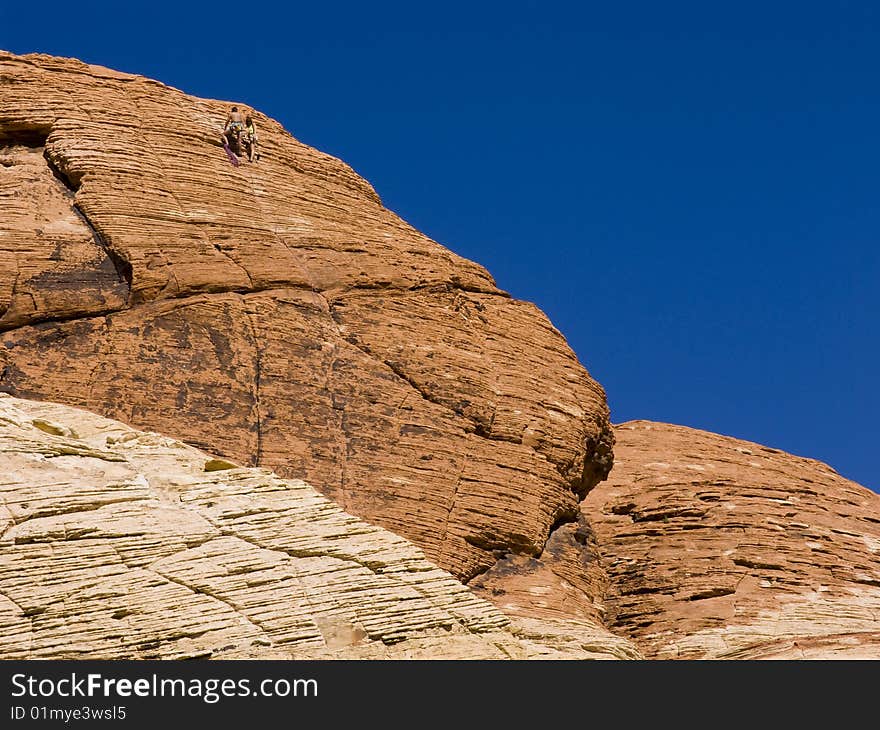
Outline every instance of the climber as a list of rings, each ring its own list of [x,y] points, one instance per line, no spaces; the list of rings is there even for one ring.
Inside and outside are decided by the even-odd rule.
[[[245,121],[244,135],[245,145],[247,149],[248,156],[250,163],[260,159],[260,155],[257,149],[257,145],[258,139],[252,115],[248,114]]]
[[[239,111],[237,106],[233,106],[227,116],[224,127],[224,137],[228,140],[230,145],[236,154],[241,154],[242,145],[241,142],[241,135],[244,129],[243,114]]]

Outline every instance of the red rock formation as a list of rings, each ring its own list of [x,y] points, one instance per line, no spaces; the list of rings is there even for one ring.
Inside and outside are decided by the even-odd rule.
[[[584,501],[583,510],[591,516],[612,589],[606,597],[608,625],[636,639],[649,656],[686,658],[831,657],[880,657],[880,495],[844,478],[823,463],[752,443],[684,427],[638,421],[618,426],[617,462],[610,479]]]
[[[0,389],[13,394],[68,403],[178,438],[246,464],[258,464],[312,483],[341,505],[413,540],[439,565],[466,579],[494,565],[498,553],[538,554],[553,524],[576,513],[578,498],[608,472],[613,439],[603,390],[583,369],[561,335],[535,306],[509,298],[482,267],[454,255],[383,208],[374,190],[343,163],[299,143],[275,122],[257,113],[263,159],[231,167],[218,141],[227,105],[191,97],[157,82],[65,59],[1,54],[0,59],[0,195],[14,203],[0,214]]]
[[[263,156],[259,163],[231,167],[218,141],[226,104],[191,97],[159,83],[66,59],[0,54],[0,392],[70,404],[180,439],[239,463],[269,467],[283,476],[307,480],[347,510],[403,535],[518,622],[529,654],[593,654],[636,656],[672,657],[880,656],[879,497],[817,463],[743,442],[685,428],[637,422],[619,427],[618,463],[607,483],[613,439],[604,395],[542,312],[501,292],[486,271],[430,240],[383,207],[372,187],[341,162],[301,144],[275,122],[257,113]]]
[[[880,495],[841,477],[825,464],[748,442],[679,426],[637,421],[616,428],[615,464],[608,480],[595,487],[581,504],[581,525],[567,525],[552,535],[542,556],[530,559],[516,556],[500,562],[470,584],[510,615],[553,618],[594,616],[617,634],[629,637],[647,658],[879,658],[880,649]]]

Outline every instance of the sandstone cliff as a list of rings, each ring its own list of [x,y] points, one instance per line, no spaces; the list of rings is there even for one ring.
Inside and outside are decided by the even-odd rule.
[[[480,594],[490,596],[511,615],[536,617],[597,616],[609,629],[632,640],[647,658],[726,659],[787,658],[880,658],[880,495],[840,476],[827,465],[757,444],[680,426],[638,421],[616,427],[615,465],[608,480],[593,489],[581,505],[581,522],[556,531],[541,558],[509,557],[470,584]]]
[[[190,97],[163,84],[66,59],[0,53],[0,355],[0,389],[11,394],[68,403],[178,438],[243,464],[266,466],[285,476],[305,479],[348,510],[410,538],[440,565],[464,580],[492,566],[500,554],[540,554],[552,526],[576,515],[578,498],[608,473],[613,437],[603,390],[581,366],[559,332],[535,306],[509,298],[483,269],[431,241],[382,206],[374,190],[345,164],[298,142],[278,124],[257,113],[263,155],[260,163],[231,167],[218,141],[228,104]]]
[[[84,408],[164,436],[139,434],[52,406],[7,399],[8,459],[26,460],[28,471],[7,460],[8,527],[0,545],[0,585],[12,656],[63,654],[60,626],[71,623],[77,649],[91,656],[278,655],[437,656],[439,637],[457,636],[444,656],[525,656],[694,658],[880,656],[879,497],[820,464],[753,444],[676,426],[635,422],[617,428],[616,464],[611,474],[613,437],[604,393],[541,311],[500,291],[486,271],[428,239],[382,206],[374,190],[345,164],[299,143],[275,122],[256,112],[264,153],[260,163],[231,167],[218,142],[227,104],[192,97],[156,82],[65,59],[0,55],[0,392]],[[131,610],[138,644],[126,643],[113,615],[105,616],[94,573],[117,576],[120,592],[107,594],[122,618]],[[276,602],[304,581],[325,593],[327,609],[306,606],[286,615]],[[392,552],[377,578],[375,565],[348,561],[363,530]],[[66,428],[36,439],[42,408],[55,419],[101,424]],[[185,597],[183,612],[164,628],[149,607]],[[249,467],[203,472],[207,456],[172,439]],[[408,615],[429,574],[440,591]],[[445,569],[496,606],[495,611],[434,566]],[[140,486],[128,499],[114,496],[127,478]],[[356,520],[351,514],[392,531],[421,548]],[[314,558],[317,574],[304,577],[303,558]],[[300,530],[310,535],[306,555],[298,554]],[[198,606],[205,606],[212,621],[197,626]],[[317,497],[305,481],[338,504],[344,513]],[[337,576],[354,592],[341,598]],[[149,601],[131,588],[149,585]]]
[[[420,550],[399,537],[347,514],[303,481],[282,479],[265,469],[241,468],[159,434],[138,432],[119,423],[65,406],[0,397],[0,658],[445,658],[450,659],[637,658],[641,655],[628,643],[595,626],[569,623],[559,632],[511,621],[448,574],[428,562]]]

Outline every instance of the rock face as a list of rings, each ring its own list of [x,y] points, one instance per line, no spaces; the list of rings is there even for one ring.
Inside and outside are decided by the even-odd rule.
[[[174,437],[233,460],[308,481],[349,511],[393,530],[418,544],[432,560],[464,580],[492,567],[500,555],[540,555],[552,526],[577,515],[578,499],[608,473],[613,437],[603,390],[583,369],[561,335],[535,306],[509,298],[482,267],[454,255],[383,208],[374,190],[345,164],[299,143],[275,122],[256,113],[263,155],[260,163],[231,166],[218,142],[227,104],[192,97],[156,82],[65,59],[0,54],[0,390],[19,396],[67,403]]]
[[[65,406],[0,397],[0,659],[47,658],[464,658],[593,658],[640,657],[628,642],[586,625],[555,633],[552,627],[515,624],[444,571],[429,563],[420,550],[401,538],[347,514],[302,481],[282,479],[265,469],[241,468],[159,434],[139,432],[110,420]]]
[[[636,420],[616,428],[615,465],[608,480],[595,488],[582,503],[582,522],[552,536],[543,556],[535,560],[517,557],[503,561],[471,584],[479,593],[490,596],[511,615],[558,616],[595,612],[614,633],[630,637],[647,658],[725,659],[788,658],[880,658],[880,495],[839,476],[828,465],[748,442],[684,427]],[[562,587],[564,576],[576,582],[578,574],[594,602],[577,601]]]
[[[617,427],[616,464],[609,480],[589,495],[581,507],[591,518],[612,588],[605,599],[608,626],[635,639],[648,656],[692,658],[880,658],[880,495],[842,477],[823,463],[752,443],[684,427],[638,421]]]
[[[255,112],[264,156],[259,163],[231,166],[218,141],[227,104],[191,97],[159,83],[70,60],[0,54],[0,392],[81,407],[166,436],[148,434],[56,405],[0,398],[0,520],[7,522],[0,543],[0,656],[391,656],[695,658],[880,657],[880,497],[817,463],[760,446],[682,427],[636,421],[618,427],[617,462],[608,482],[614,439],[604,395],[542,312],[499,291],[488,272],[425,237],[383,207],[374,190],[343,163],[301,144],[273,121]],[[471,593],[435,565],[468,582]],[[346,511],[319,497],[306,481]]]

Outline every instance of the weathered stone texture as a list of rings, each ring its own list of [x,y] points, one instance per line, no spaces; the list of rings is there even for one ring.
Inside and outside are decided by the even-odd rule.
[[[484,269],[430,240],[383,207],[373,188],[346,165],[297,141],[278,124],[255,111],[264,157],[257,163],[231,167],[218,141],[227,103],[190,97],[162,84],[69,59],[0,54],[0,392],[73,405],[187,442],[217,456],[178,483],[138,479],[183,446],[165,438],[137,435],[115,446],[31,429],[27,447],[9,449],[12,493],[0,561],[14,554],[19,566],[0,580],[0,620],[11,654],[32,656],[62,653],[65,631],[88,656],[214,653],[325,655],[343,646],[345,656],[495,655],[474,633],[501,633],[497,651],[514,657],[880,657],[880,498],[817,462],[703,431],[638,421],[618,427],[617,462],[607,483],[614,441],[604,393],[538,308],[507,296]],[[351,557],[359,522],[322,501],[307,486],[260,471],[228,470],[224,459],[305,480],[346,510],[414,541],[432,562],[470,584],[471,594],[435,568],[394,569],[413,552],[408,544],[380,567]],[[299,542],[301,516],[329,529]],[[154,622],[152,604],[170,606],[167,628]],[[350,586],[364,606],[335,609]],[[413,580],[416,596],[402,604],[401,583]],[[85,567],[77,564],[87,540],[96,541]],[[302,602],[313,589],[327,592],[317,606]],[[493,612],[472,594],[491,600],[513,623]],[[15,476],[37,460],[41,471]],[[104,599],[120,615],[101,614]]]
[[[108,419],[62,405],[0,397],[0,658],[422,658],[426,659],[639,658],[631,644],[583,621],[538,626],[514,622],[423,557],[422,551],[398,536],[349,515],[302,481],[282,479],[265,469],[242,468],[155,433],[142,433]]]
[[[880,495],[844,478],[823,463],[752,443],[680,426],[636,421],[618,426],[615,465],[609,479],[591,492],[581,506],[593,525],[610,588],[604,599],[608,627],[632,638],[649,658],[880,658]]]
[[[420,545],[432,559],[464,580],[490,568],[501,554],[540,554],[552,524],[576,514],[578,497],[606,474],[611,464],[612,435],[604,393],[581,366],[561,335],[538,309],[500,292],[488,272],[427,238],[382,206],[374,190],[345,164],[298,142],[277,123],[256,112],[263,155],[258,163],[231,167],[218,141],[228,104],[194,97],[147,79],[49,56],[0,54],[0,197],[15,202],[0,222],[0,391],[68,403],[184,440],[244,464],[266,466],[285,476],[304,478],[349,510],[394,530]]]
[[[125,281],[119,274],[109,256],[74,206],[72,193],[52,172],[39,148],[4,147],[0,155],[0,303],[0,328],[7,328],[41,319],[64,318],[116,310],[124,306],[128,291]]]

